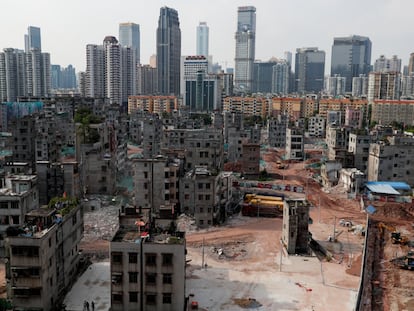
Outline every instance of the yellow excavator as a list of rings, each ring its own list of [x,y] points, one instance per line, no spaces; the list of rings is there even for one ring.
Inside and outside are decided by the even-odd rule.
[[[382,222],[381,221],[378,225],[378,229],[382,235],[385,231],[386,230],[390,232],[391,232],[391,239],[393,244],[399,244],[406,245],[408,242],[409,241],[407,237],[402,235],[401,234],[401,233],[397,231],[395,227],[391,225],[388,225]]]

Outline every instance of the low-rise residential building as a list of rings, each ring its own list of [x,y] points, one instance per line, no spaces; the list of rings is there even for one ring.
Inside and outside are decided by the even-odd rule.
[[[287,199],[284,201],[283,212],[283,218],[282,241],[286,249],[289,254],[305,254],[309,252],[309,244],[310,236],[308,228],[309,224],[309,211],[310,205],[305,199]]]
[[[111,272],[111,311],[130,311],[134,310],[151,311],[165,311],[184,310],[185,304],[185,242],[184,233],[178,232],[173,232],[160,234],[154,233],[149,234],[149,228],[145,221],[135,210],[120,214],[120,226],[110,243]]]
[[[316,115],[309,118],[308,125],[308,130],[309,136],[314,137],[325,137],[326,119],[320,115]]]
[[[413,159],[414,151],[414,140],[412,137],[402,136],[391,136],[385,141],[381,141],[370,145],[368,161],[368,181],[402,181],[407,183],[412,186],[414,186],[414,163]]]
[[[37,183],[38,179],[36,175],[8,175],[1,181],[0,198],[0,234],[2,238],[0,240],[0,256],[4,258],[5,252],[4,237],[6,230],[10,227],[17,227],[23,225],[24,221],[24,217],[26,213],[39,207],[39,196]]]
[[[286,147],[285,158],[289,160],[300,160],[304,159],[304,132],[303,128],[293,127],[288,127],[286,133]]]
[[[360,134],[357,132],[353,132],[349,134],[349,139],[348,152],[352,153],[354,157],[354,167],[359,170],[366,174],[368,167],[368,160],[370,143],[372,143],[374,139],[371,135]]]
[[[268,119],[267,127],[268,137],[268,143],[270,147],[280,148],[284,148],[286,144],[286,131],[288,124],[289,118],[288,120],[288,115],[284,114],[282,115],[278,115],[278,116],[274,118]]]
[[[258,144],[248,143],[242,145],[242,156],[241,160],[242,164],[242,174],[245,175],[258,175],[260,172],[260,145]]]
[[[58,199],[51,207],[46,206],[29,212],[25,215],[24,226],[8,230],[6,240],[6,256],[7,260],[6,267],[7,295],[16,310],[41,310],[48,311],[57,309],[67,291],[76,279],[80,262],[80,253],[79,244],[83,234],[83,214],[82,209],[75,199]]]

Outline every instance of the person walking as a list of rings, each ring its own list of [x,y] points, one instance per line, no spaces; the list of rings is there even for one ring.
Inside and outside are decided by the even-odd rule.
[[[96,310],[95,309],[95,305],[93,300],[91,303],[91,307],[92,311]]]

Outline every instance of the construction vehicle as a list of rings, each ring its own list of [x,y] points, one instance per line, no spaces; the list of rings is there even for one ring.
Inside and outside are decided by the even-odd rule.
[[[276,163],[277,168],[280,169],[284,169],[285,167],[285,165],[281,162],[283,161],[278,160]]]
[[[402,269],[410,270],[414,270],[414,253],[412,252],[407,252],[409,253],[405,256],[399,257],[392,260],[391,260],[394,264],[395,265]]]
[[[246,194],[244,198],[244,202],[242,205],[242,215],[245,216],[277,217],[283,215],[283,197],[270,196],[251,194]]]
[[[401,233],[397,231],[395,227],[391,225],[388,225],[382,222],[381,221],[378,225],[378,227],[380,231],[380,233],[384,233],[385,230],[387,230],[391,232],[391,239],[393,244],[399,244],[406,245],[409,241],[407,237],[402,235],[401,234]]]

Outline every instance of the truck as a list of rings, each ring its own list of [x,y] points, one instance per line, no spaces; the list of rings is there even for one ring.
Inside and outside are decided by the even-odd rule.
[[[285,165],[281,162],[283,161],[278,160],[276,163],[277,168],[280,169],[284,169],[285,167]]]
[[[393,264],[402,269],[410,270],[414,270],[414,253],[412,252],[407,252],[409,253],[405,256],[399,257],[392,260]]]
[[[283,197],[270,196],[251,194],[246,194],[244,197],[244,201],[242,204],[242,215],[244,216],[259,217],[257,216],[264,217],[279,217],[283,215]]]

